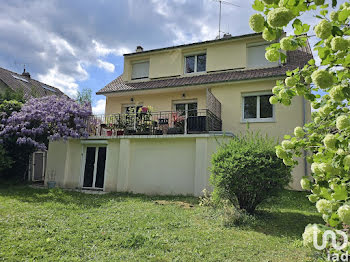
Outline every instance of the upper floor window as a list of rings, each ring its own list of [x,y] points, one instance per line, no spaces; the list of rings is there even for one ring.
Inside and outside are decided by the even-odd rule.
[[[137,79],[148,78],[149,76],[149,61],[144,61],[146,62],[142,62],[134,63],[132,66],[132,79]]]
[[[266,47],[270,45],[271,44],[261,43],[254,43],[256,44],[251,44],[247,46],[247,67],[250,68],[254,68],[271,67],[278,66],[278,62],[272,62],[268,61],[265,57]]]
[[[206,72],[206,54],[197,54],[199,55],[194,55],[186,56],[185,59],[185,73]]]
[[[273,95],[264,93],[259,93],[261,94],[249,94],[243,95],[243,102],[242,115],[243,121],[256,122],[269,122],[274,120],[274,109],[273,105],[270,104],[269,99],[269,98]]]

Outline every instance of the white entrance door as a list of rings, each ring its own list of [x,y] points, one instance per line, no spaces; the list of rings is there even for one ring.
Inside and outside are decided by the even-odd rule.
[[[85,153],[85,162],[83,178],[83,188],[98,189],[103,189],[104,187],[105,166],[106,158],[106,146],[87,146]]]

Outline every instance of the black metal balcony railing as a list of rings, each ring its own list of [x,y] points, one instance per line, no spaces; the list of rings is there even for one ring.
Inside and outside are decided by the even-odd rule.
[[[146,110],[135,113],[90,116],[88,121],[87,128],[90,136],[108,136],[131,135],[152,135],[175,134],[207,133],[210,131],[222,131],[222,121],[208,109],[198,109],[196,110],[182,112],[168,111],[151,112]]]

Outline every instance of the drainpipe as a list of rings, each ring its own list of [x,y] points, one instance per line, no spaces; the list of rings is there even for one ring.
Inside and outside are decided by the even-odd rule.
[[[302,107],[303,113],[303,127],[306,123],[306,101],[304,97],[302,97],[303,103]],[[306,157],[307,155],[305,150],[303,151],[304,157],[304,173],[306,177],[308,173],[308,171]]]

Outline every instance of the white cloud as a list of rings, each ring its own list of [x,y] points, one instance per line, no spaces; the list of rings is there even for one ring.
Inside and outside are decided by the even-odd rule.
[[[73,56],[76,56],[74,49],[66,40],[59,37],[55,35],[52,35],[50,41],[56,48],[57,51],[56,51],[58,55],[61,55],[67,53]]]
[[[107,71],[108,72],[112,72],[110,73],[114,72],[115,68],[115,66],[111,63],[104,61],[103,61],[100,59],[97,60],[97,65],[98,67],[103,69]]]
[[[75,78],[72,77],[68,75],[65,75],[61,73],[57,70],[57,67],[53,67],[55,68],[50,69],[47,74],[39,74],[38,76],[38,80],[52,86],[59,88],[60,90],[66,94],[71,97],[75,97],[77,95],[78,91],[78,85],[75,81]]]
[[[130,53],[132,51],[128,48],[124,47],[120,47],[117,49],[113,48],[109,48],[104,45],[96,40],[92,40],[92,44],[94,45],[94,50],[98,56],[105,56],[110,54],[114,54],[115,55],[120,56],[126,53]]]
[[[101,115],[105,113],[106,100],[104,99],[99,99],[95,104],[94,106],[93,104],[92,110],[94,115]]]
[[[157,13],[165,17],[169,17],[171,15],[171,11],[167,2],[168,1],[160,0],[152,0],[152,2],[155,6],[155,9]]]

